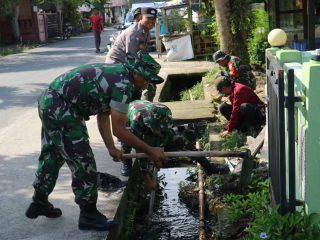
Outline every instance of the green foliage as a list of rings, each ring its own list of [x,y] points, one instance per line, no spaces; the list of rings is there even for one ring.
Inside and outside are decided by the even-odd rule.
[[[88,0],[85,2],[89,2],[90,3],[95,7],[101,10],[105,8],[104,7],[105,4],[110,2],[111,1],[103,0]]]
[[[254,26],[251,37],[250,36],[248,47],[250,62],[253,63],[261,64],[265,62],[265,49],[269,47],[269,45],[267,39],[269,29],[268,22],[268,17],[267,13],[263,10],[260,9],[258,10],[253,11],[254,18]]]
[[[212,176],[214,175],[208,175],[210,176],[206,176],[205,181],[206,190],[207,189],[214,189],[214,186],[217,185],[221,185],[223,182],[223,177],[220,175]]]
[[[201,150],[205,150],[209,151],[211,147],[210,145],[209,136],[208,126],[206,126],[202,133],[201,138],[198,140],[199,144]]]
[[[297,240],[305,239],[306,240],[319,240],[320,238],[319,214],[313,213],[309,215],[306,212],[304,207],[301,211],[297,211],[293,213],[288,213],[284,215],[280,215],[278,212],[278,206],[271,208],[266,209],[268,210],[256,213],[254,221],[251,222],[246,230],[249,233],[246,239],[250,240],[261,239],[261,234],[265,235],[266,239],[276,240],[280,239]]]
[[[250,0],[234,0],[231,5],[230,3],[231,12],[230,17],[231,33],[235,36],[240,31],[242,31],[251,32],[252,28],[251,29],[252,23],[252,18],[253,18],[252,14],[250,10]]]
[[[252,181],[247,190],[248,194],[244,195],[229,194],[224,196],[223,200],[228,207],[228,217],[231,222],[234,222],[242,218],[250,218],[254,217],[264,211],[266,211],[269,207],[269,201],[268,197],[269,193],[268,188],[268,180],[262,181],[256,178],[256,180]],[[251,193],[250,189],[254,189],[255,191]]]
[[[204,91],[202,82],[199,82],[190,89],[186,89],[180,93],[181,102],[182,101],[186,101],[191,100],[191,95],[194,101],[195,100],[200,100],[204,99]]]
[[[6,16],[10,15],[10,0],[2,0],[0,6],[0,16]]]
[[[212,29],[211,33],[212,31],[212,37],[214,38],[214,42],[219,46],[220,46],[220,39],[219,35],[218,26],[215,16],[213,18],[212,16],[212,21],[209,25],[208,23],[208,28],[211,28]]]
[[[3,47],[0,52],[0,56],[6,56],[12,54],[20,53],[29,49],[35,48],[35,45],[33,44],[21,44],[21,43],[14,46],[4,47]]]
[[[209,70],[211,71],[207,72],[204,79],[205,79],[205,83],[209,83],[210,84],[214,83],[214,78],[216,74],[219,69],[219,67],[215,64],[213,68]],[[212,61],[212,56],[211,59]]]
[[[235,150],[240,148],[245,144],[246,140],[246,136],[242,133],[238,131],[232,131],[232,132],[225,137],[226,138],[221,139],[218,146],[220,150]]]
[[[263,181],[257,176],[253,176],[252,180],[247,190],[248,194],[244,195],[229,194],[224,196],[223,200],[228,207],[228,219],[232,222],[236,222],[243,218],[252,219],[245,231],[248,235],[244,239],[251,240],[265,239],[276,240],[282,239],[285,240],[298,240],[302,239],[309,240],[320,240],[320,227],[319,222],[320,218],[319,214],[313,213],[308,215],[305,210],[305,205],[301,211],[297,211],[293,213],[287,213],[281,216],[278,212],[278,206],[272,207],[269,206],[269,183],[267,179]]]
[[[267,193],[269,190],[269,181],[265,180],[263,182],[259,176],[255,175],[253,175],[251,179],[251,181],[249,185],[245,191],[246,192],[251,192],[262,191]]]

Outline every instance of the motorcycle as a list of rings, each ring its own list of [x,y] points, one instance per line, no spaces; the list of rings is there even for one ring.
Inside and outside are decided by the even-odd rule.
[[[72,25],[69,23],[64,23],[63,26],[63,40],[67,39],[71,39],[70,38],[72,34]]]
[[[115,42],[116,38],[120,35],[122,31],[117,31],[111,35],[109,39],[109,43],[108,41],[106,48],[100,51],[102,53],[110,51],[111,48]]]

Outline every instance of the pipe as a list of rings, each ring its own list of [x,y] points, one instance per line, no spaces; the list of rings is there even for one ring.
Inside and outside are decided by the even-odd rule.
[[[199,196],[199,240],[206,240],[205,227],[205,206],[204,202],[205,198],[204,196],[203,181],[203,171],[201,166],[198,162],[197,164],[198,170],[198,178]]]
[[[235,157],[246,158],[250,156],[250,151],[248,150],[246,151],[190,151],[170,152],[164,152],[165,156],[169,158],[170,157]],[[149,158],[147,157],[149,156],[144,153],[132,153],[128,154],[123,154],[123,159],[136,158]]]

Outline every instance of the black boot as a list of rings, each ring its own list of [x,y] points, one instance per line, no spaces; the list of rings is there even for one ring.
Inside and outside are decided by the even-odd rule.
[[[230,172],[228,171],[230,171],[228,166],[224,164],[219,164],[211,163],[211,168],[212,168],[211,172],[213,172],[210,174],[225,174]]]
[[[79,219],[78,226],[80,230],[88,230],[93,229],[99,231],[106,231],[115,226],[116,225],[115,221],[111,220],[108,220],[103,214],[98,211],[95,204],[92,204],[88,205],[83,205],[85,206],[80,205],[80,214]]]
[[[47,195],[35,192],[33,196],[33,201],[28,208],[25,214],[28,218],[36,218],[39,216],[45,216],[49,218],[56,218],[61,216],[62,215],[62,211],[58,208],[54,208],[54,206],[48,201],[48,197]]]
[[[120,173],[124,176],[129,176],[132,168],[132,159],[128,159],[123,161],[122,162],[122,167],[120,171]]]

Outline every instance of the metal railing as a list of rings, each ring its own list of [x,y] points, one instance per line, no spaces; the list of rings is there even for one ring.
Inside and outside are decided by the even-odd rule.
[[[284,123],[285,119],[284,114],[284,73],[283,69],[271,53],[267,52],[267,85],[268,123],[268,142],[269,150],[268,148],[269,162],[270,186],[271,191],[272,203],[280,205],[279,211],[282,213],[286,212],[286,176],[285,153],[285,134]]]
[[[279,213],[295,212],[297,203],[296,198],[296,185],[295,146],[295,118],[294,114],[295,110],[295,102],[299,102],[304,101],[304,97],[294,96],[294,69],[289,69],[287,73],[287,96],[284,95],[284,71],[273,55],[269,52],[267,52],[266,61],[267,59],[267,66],[268,118],[268,142],[270,183],[272,202],[272,204],[280,204]],[[285,107],[287,110],[287,120],[285,117]],[[288,159],[288,166],[286,166],[286,159]],[[286,182],[288,179],[288,190]]]

